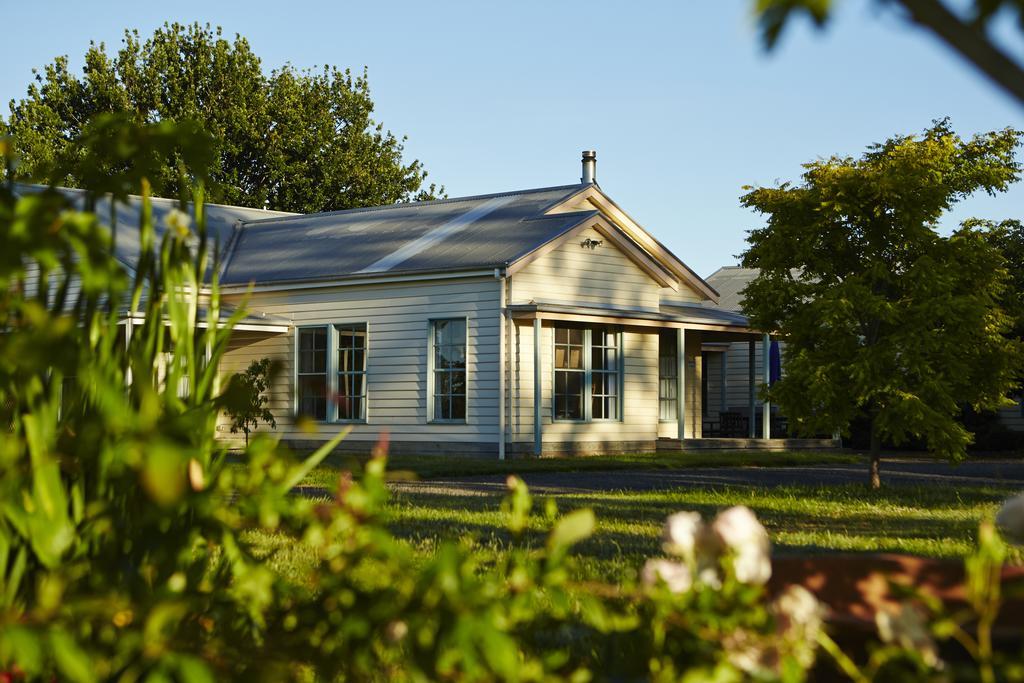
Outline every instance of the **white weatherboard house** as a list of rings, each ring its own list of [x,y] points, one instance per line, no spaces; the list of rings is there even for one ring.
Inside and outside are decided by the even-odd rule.
[[[595,153],[585,151],[580,184],[298,216],[216,204],[206,206],[208,229],[222,246],[221,290],[227,304],[247,303],[249,314],[236,329],[221,369],[225,375],[244,370],[251,361],[269,356],[285,368],[269,392],[279,438],[297,448],[309,448],[352,426],[342,449],[365,451],[387,434],[392,452],[486,455],[633,452],[700,447],[819,447],[831,441],[702,437],[704,422],[702,369],[706,346],[763,339],[739,313],[715,308],[719,293],[613,202],[595,182]],[[138,218],[138,199],[118,208],[117,257],[130,266],[138,256],[137,233],[125,228]],[[765,378],[756,372],[736,387],[750,400]],[[154,199],[154,213],[159,226],[175,201]],[[315,432],[299,428],[299,414],[319,423]],[[101,201],[97,215],[110,215]],[[222,423],[223,437],[235,438]]]
[[[268,327],[237,332],[222,370],[240,372],[254,359],[269,357],[283,361],[285,372],[272,390],[271,403],[281,438],[303,448],[330,437],[346,424],[354,427],[342,447],[364,450],[387,433],[392,451],[458,453],[486,455],[648,451],[685,446],[791,446],[795,443],[702,439],[702,345],[762,338],[740,314],[713,308],[718,293],[609,198],[595,182],[595,154],[586,152],[580,184],[317,214],[242,221],[234,230],[225,254],[222,282],[227,301],[240,301],[250,288],[249,310]],[[322,424],[315,435],[296,429],[294,415],[308,415]]]

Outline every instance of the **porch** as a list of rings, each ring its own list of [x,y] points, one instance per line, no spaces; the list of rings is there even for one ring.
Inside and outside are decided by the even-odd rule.
[[[770,336],[749,327],[747,319],[740,314],[688,303],[662,304],[659,311],[628,309],[597,305],[582,306],[533,301],[508,306],[514,335],[506,342],[515,360],[515,373],[510,375],[509,424],[513,424],[510,446],[517,451],[542,455],[571,448],[602,452],[642,441],[661,450],[812,449],[833,447],[831,439],[787,439],[787,424],[770,405],[758,400],[759,390],[768,380]],[[614,366],[618,368],[614,392],[620,410],[611,419],[591,420],[585,409],[572,421],[559,416],[554,397],[557,372],[553,328],[593,324],[626,333]],[[714,409],[709,411],[707,359],[712,352],[741,347],[745,362],[743,376],[732,381],[728,399],[716,397]],[[588,376],[581,386],[593,386]],[[583,391],[584,405],[591,396]]]

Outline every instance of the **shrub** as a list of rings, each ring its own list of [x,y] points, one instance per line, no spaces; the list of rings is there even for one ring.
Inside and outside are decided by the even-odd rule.
[[[266,394],[278,370],[269,357],[252,361],[244,372],[233,375],[229,381],[228,394],[235,397],[232,407],[227,412],[232,421],[230,428],[231,433],[244,432],[246,446],[248,446],[250,432],[258,427],[260,420],[272,428],[276,428],[276,422],[273,414],[269,409],[269,398]]]

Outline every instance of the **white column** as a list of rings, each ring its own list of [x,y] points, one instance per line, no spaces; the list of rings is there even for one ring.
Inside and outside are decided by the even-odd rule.
[[[767,333],[763,335],[762,345],[763,377],[763,385],[766,389],[770,383],[770,338]],[[765,400],[763,403],[763,438],[766,440],[771,438],[771,406],[769,401]]]
[[[720,412],[726,412],[728,409],[728,351],[726,350],[720,354],[721,359],[720,368]]]
[[[504,460],[506,455],[505,433],[506,429],[506,357],[507,353],[506,336],[506,293],[505,278],[499,276],[499,272],[496,268],[495,274],[498,279],[500,292],[499,299],[499,361],[498,365],[499,379],[498,387],[499,399],[498,442],[498,460]]]
[[[131,386],[133,380],[131,364],[130,346],[133,333],[133,322],[130,313],[125,322],[125,328],[124,332],[125,340],[126,360],[125,381],[126,387]]]
[[[748,369],[749,391],[749,418],[748,422],[749,430],[749,438],[755,438],[756,432],[755,414],[756,412],[756,343],[752,338],[748,343]]]
[[[542,454],[542,382],[541,353],[541,318],[535,318],[533,339],[534,351],[534,454],[538,456]]]
[[[677,349],[677,421],[678,438],[681,442],[685,437],[686,413],[686,360],[685,331],[682,327],[677,330],[677,339],[676,341]]]

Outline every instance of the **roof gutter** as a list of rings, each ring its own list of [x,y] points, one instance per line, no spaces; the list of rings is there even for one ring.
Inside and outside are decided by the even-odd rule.
[[[220,286],[221,292],[231,294],[249,292],[266,292],[311,289],[330,288],[336,287],[407,282],[415,281],[489,277],[493,276],[493,269],[471,269],[462,271],[424,271],[390,275],[371,274],[356,276],[335,277],[317,280],[306,280],[260,283],[244,283],[224,284]]]

